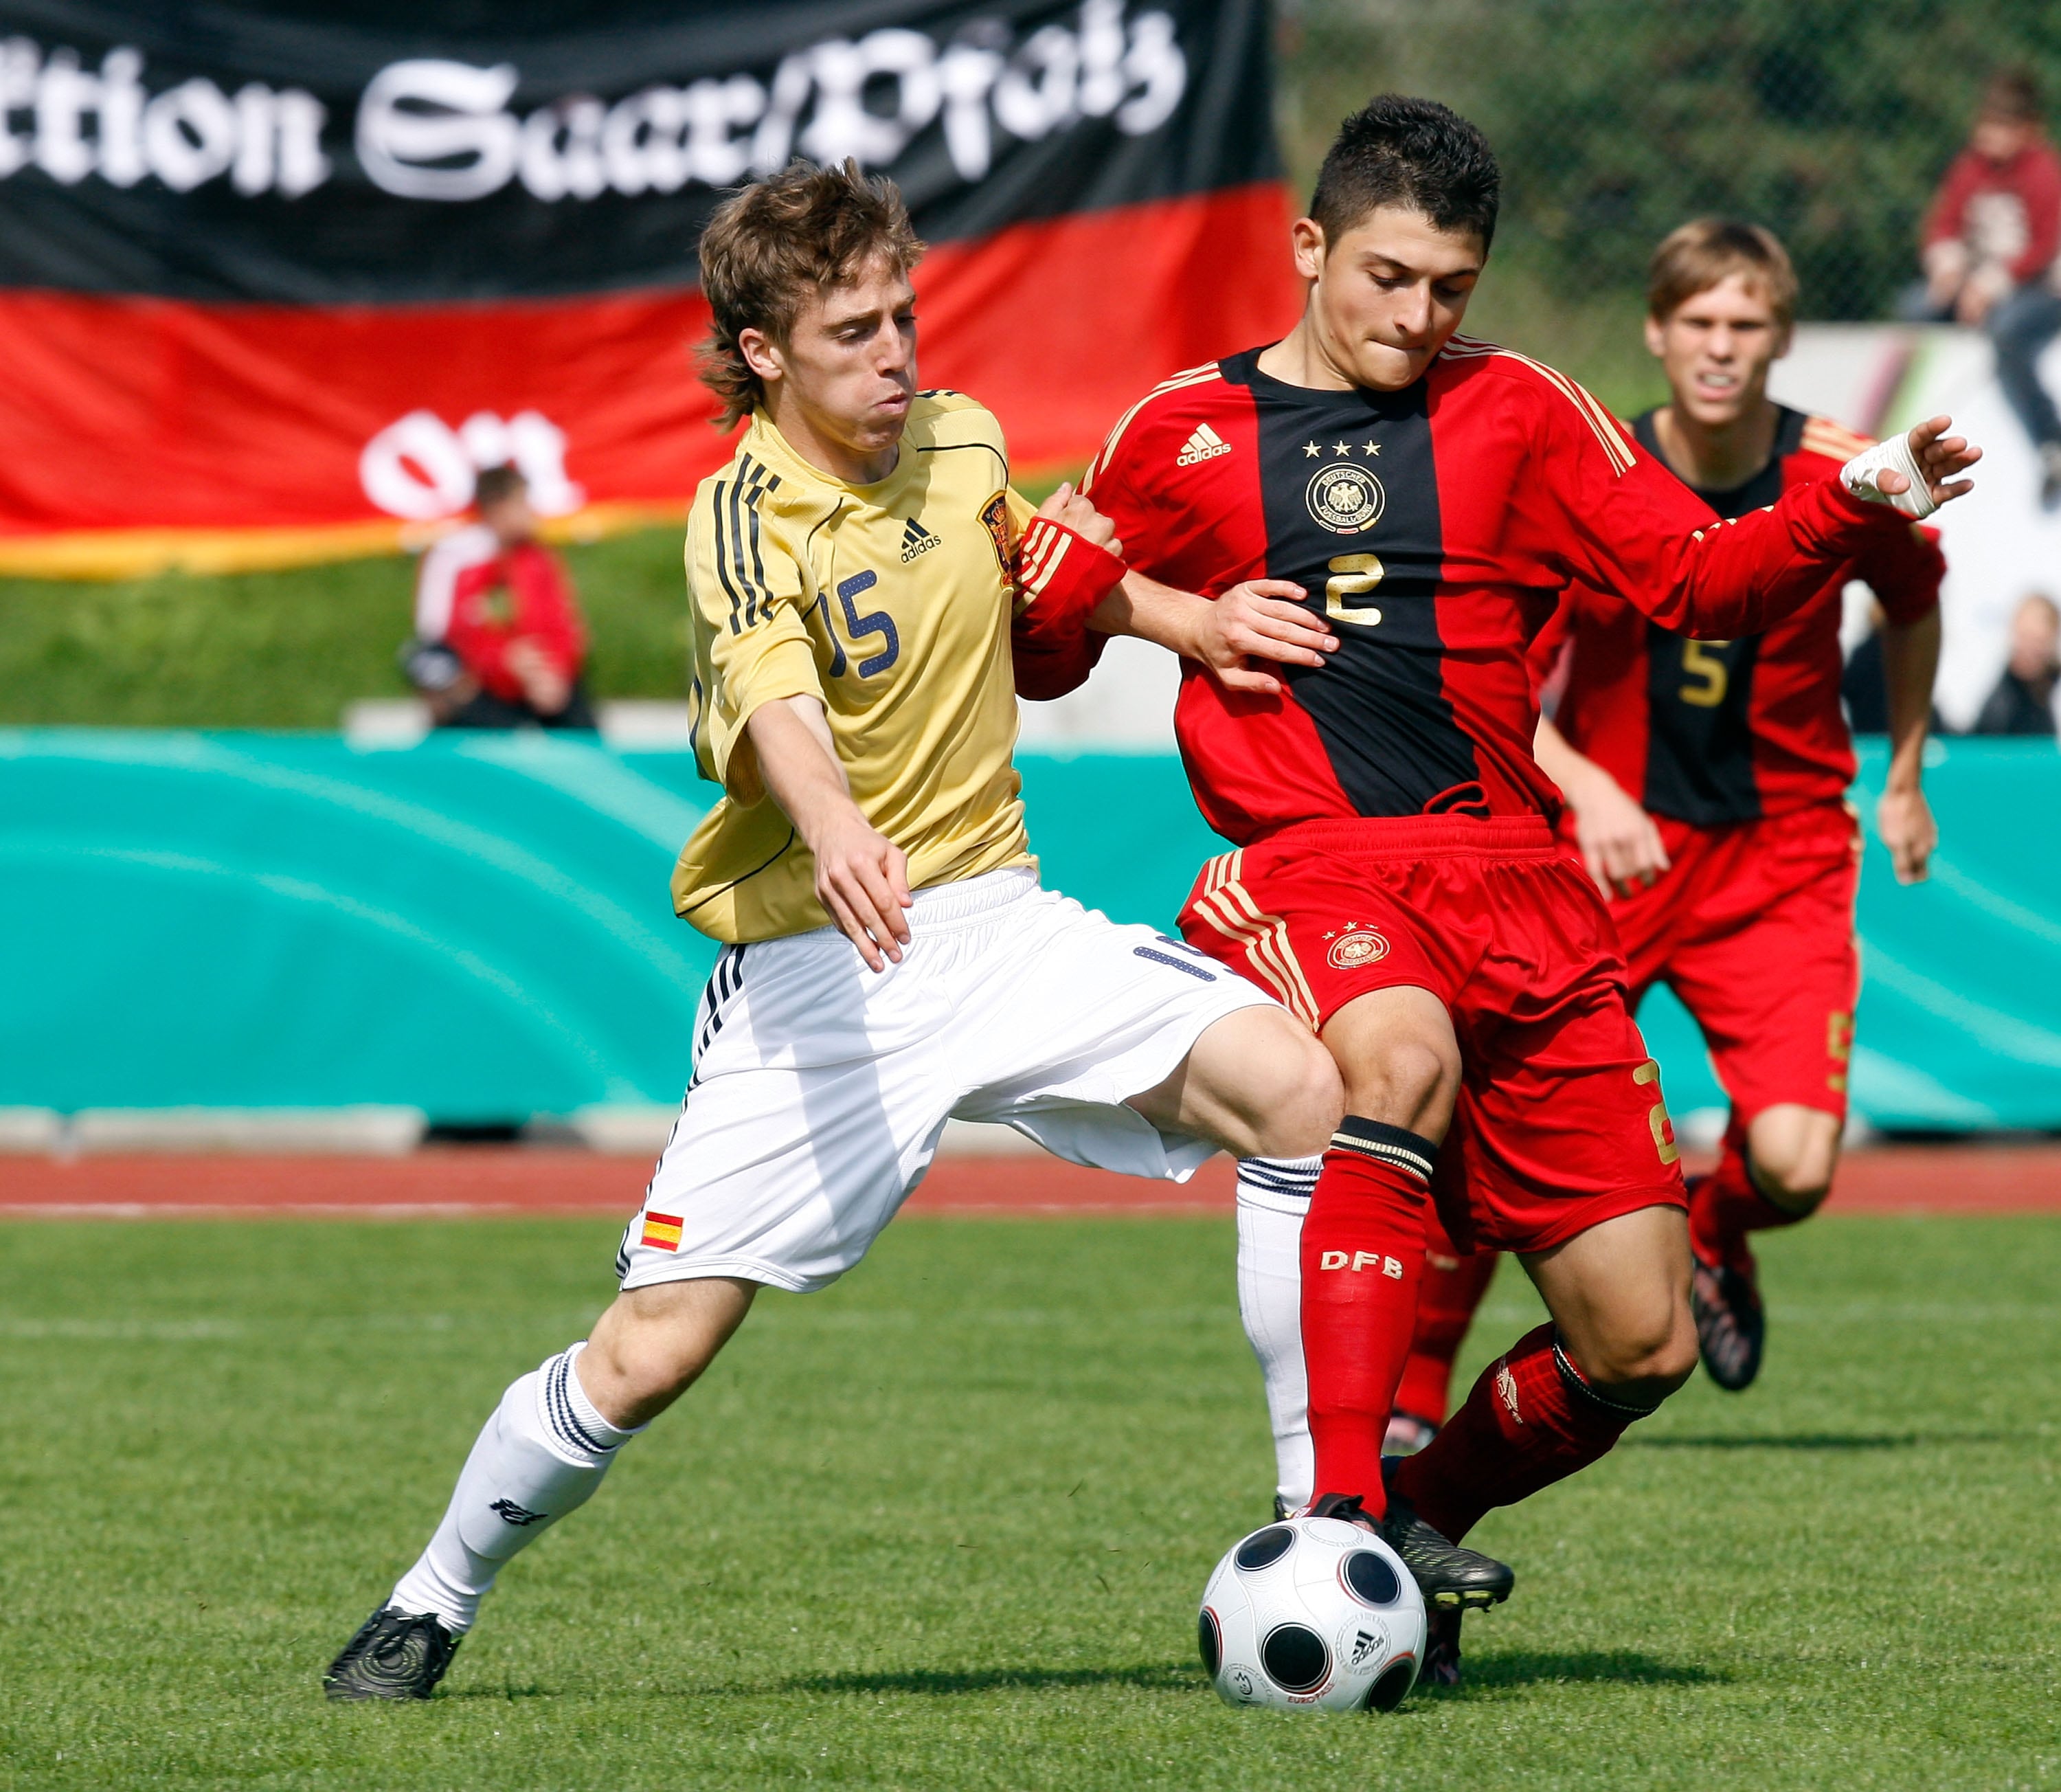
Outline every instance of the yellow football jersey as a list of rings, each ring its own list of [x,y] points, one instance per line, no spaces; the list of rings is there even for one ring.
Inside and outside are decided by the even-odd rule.
[[[702,771],[726,792],[686,844],[671,880],[675,911],[702,932],[731,944],[780,937],[827,924],[814,892],[814,858],[763,786],[744,727],[760,704],[802,694],[820,697],[854,799],[870,824],[906,853],[912,888],[949,882],[1007,866],[1032,864],[1011,756],[1018,726],[1010,660],[1010,545],[1033,513],[1010,487],[1004,443],[995,418],[971,399],[935,391],[914,400],[894,472],[874,485],[850,485],[804,462],[759,411],[727,467],[698,487],[686,532],[694,747]]]

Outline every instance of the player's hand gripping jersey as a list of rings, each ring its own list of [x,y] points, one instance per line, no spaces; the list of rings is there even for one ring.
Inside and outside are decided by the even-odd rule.
[[[1211,596],[1260,575],[1299,583],[1343,643],[1324,667],[1281,667],[1286,696],[1230,692],[1194,664],[1185,667],[1176,730],[1203,814],[1217,830],[1242,844],[1299,821],[1357,816],[1553,815],[1559,800],[1531,756],[1536,712],[1525,651],[1571,583],[1616,591],[1663,626],[1731,639],[1760,631],[1823,584],[1827,554],[1855,555],[1908,524],[1827,480],[1798,485],[1771,510],[1721,522],[1578,385],[1523,356],[1455,336],[1422,379],[1400,392],[1311,390],[1271,379],[1252,351],[1170,379],[1119,422],[1083,487],[1118,528],[1129,564],[1163,582]]]
[[[1842,591],[1850,579],[1865,581],[1892,623],[1914,623],[1937,605],[1945,567],[1934,531],[1907,523],[1871,532],[1848,560],[1821,572],[1815,591],[1799,607],[1762,631],[1728,639],[1693,640],[1649,619],[1614,592],[1578,587],[1536,643],[1534,664],[1543,672],[1571,636],[1567,684],[1555,720],[1563,734],[1652,813],[1700,827],[1748,820],[1843,799],[1856,768],[1840,700]],[[1799,486],[1835,484],[1842,463],[1870,444],[1835,423],[1781,407],[1772,459],[1755,478],[1730,491],[1698,490],[1697,495],[1723,518],[1738,518],[1771,505]],[[1633,423],[1638,444],[1659,459],[1654,411]]]
[[[1041,518],[1010,487],[1002,433],[990,412],[962,395],[932,391],[914,399],[894,473],[873,486],[850,485],[804,462],[762,414],[755,416],[730,464],[698,489],[687,534],[694,744],[702,772],[726,791],[683,849],[671,886],[677,912],[703,932],[732,944],[790,935],[824,925],[811,855],[762,784],[745,724],[762,704],[805,694],[820,698],[854,799],[870,824],[906,852],[914,889],[1031,864],[1011,755],[1018,727],[1010,663],[1011,625],[1034,653],[1041,630],[1077,619],[1121,575],[1121,562]]]

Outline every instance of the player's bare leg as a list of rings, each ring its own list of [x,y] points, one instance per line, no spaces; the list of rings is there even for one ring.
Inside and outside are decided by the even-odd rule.
[[[1563,1348],[1591,1390],[1623,1406],[1650,1412],[1686,1381],[1696,1364],[1695,1340],[1687,1297],[1690,1256],[1685,1216],[1676,1206],[1654,1206],[1624,1214],[1587,1229],[1558,1248],[1520,1258],[1553,1317]]]
[[[1759,1189],[1783,1213],[1796,1219],[1809,1216],[1827,1197],[1838,1159],[1843,1124],[1839,1116],[1791,1102],[1772,1105],[1755,1116],[1747,1130],[1752,1178]]]
[[[576,1369],[584,1391],[606,1418],[622,1430],[640,1429],[662,1413],[693,1385],[742,1323],[758,1291],[758,1284],[736,1278],[707,1277],[624,1290],[597,1322]]]
[[[1223,1016],[1204,1031],[1181,1064],[1160,1084],[1128,1098],[1128,1104],[1161,1129],[1207,1137],[1239,1158],[1310,1156],[1323,1149],[1339,1123],[1344,1098],[1339,1072],[1326,1048],[1295,1018],[1281,1008],[1253,1007]]]
[[[1793,1225],[1815,1213],[1828,1193],[1838,1158],[1843,1122],[1839,1115],[1794,1103],[1771,1105],[1743,1127],[1735,1116],[1727,1131],[1718,1168],[1691,1185],[1691,1229],[1695,1255],[1693,1301],[1703,1362],[1714,1382],[1729,1391],[1741,1391],[1756,1378],[1763,1357],[1766,1324],[1749,1234]]]

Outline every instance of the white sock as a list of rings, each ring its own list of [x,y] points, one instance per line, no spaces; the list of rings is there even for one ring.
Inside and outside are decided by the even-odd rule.
[[[472,1447],[442,1520],[423,1554],[394,1587],[388,1606],[412,1614],[434,1614],[456,1634],[469,1629],[501,1565],[594,1493],[620,1445],[637,1432],[619,1429],[604,1419],[586,1395],[574,1365],[584,1342],[577,1343],[511,1384]]]
[[[1301,1334],[1299,1237],[1323,1160],[1315,1157],[1302,1159],[1250,1159],[1239,1161],[1237,1191],[1239,1297],[1242,1321],[1262,1372],[1277,1457],[1277,1493],[1292,1511],[1302,1509],[1313,1497],[1314,1453],[1307,1425],[1307,1385]]]

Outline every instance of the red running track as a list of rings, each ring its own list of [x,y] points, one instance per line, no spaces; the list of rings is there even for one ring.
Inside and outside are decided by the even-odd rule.
[[[531,1214],[607,1214],[626,1219],[640,1203],[649,1161],[535,1148],[432,1148],[398,1158],[239,1156],[105,1156],[66,1161],[30,1157],[0,1157],[0,1218],[314,1217],[401,1218]],[[1233,1204],[1233,1171],[1227,1160],[1215,1160],[1187,1185],[1147,1182],[1030,1156],[941,1159],[909,1205],[912,1213],[1006,1215],[1128,1215],[1223,1213]],[[2061,1211],[2061,1145],[1899,1145],[1853,1152],[1843,1164],[1831,1211],[1968,1214]]]

